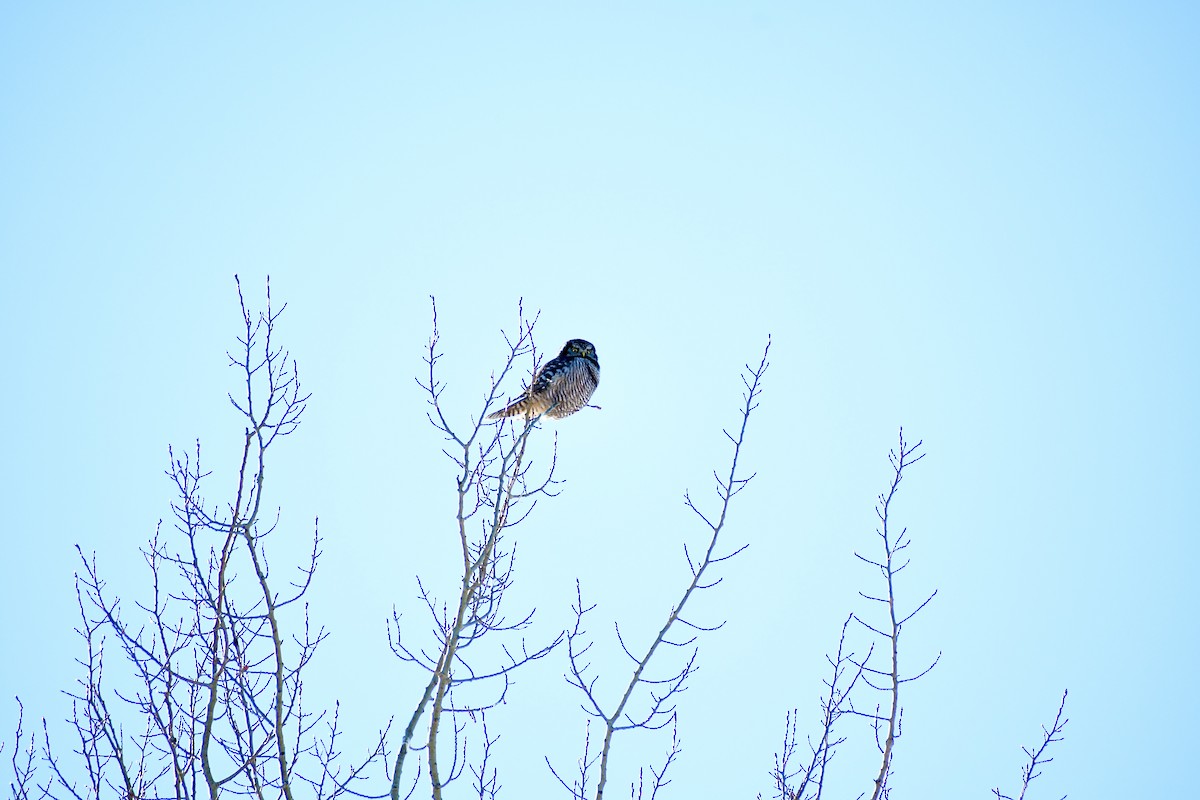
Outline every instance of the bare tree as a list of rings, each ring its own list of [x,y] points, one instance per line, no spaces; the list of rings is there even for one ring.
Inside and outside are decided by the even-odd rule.
[[[304,704],[304,673],[327,634],[323,628],[313,629],[304,597],[311,585],[321,552],[321,539],[315,523],[308,558],[279,580],[273,574],[266,546],[280,525],[280,513],[264,518],[264,492],[274,447],[298,428],[309,396],[302,391],[295,362],[277,342],[277,326],[284,308],[273,309],[268,282],[265,312],[252,313],[238,284],[244,331],[228,359],[239,375],[240,391],[228,398],[244,423],[240,456],[233,469],[233,487],[224,503],[208,503],[204,496],[214,474],[202,466],[200,445],[178,457],[172,448],[167,473],[177,489],[174,531],[159,530],[141,551],[148,571],[149,598],[127,603],[107,589],[94,554],[79,553],[81,564],[76,580],[83,673],[72,693],[73,754],[83,767],[67,766],[46,725],[41,750],[50,774],[40,783],[33,782],[32,740],[14,786],[14,796],[89,799],[111,794],[131,799],[148,797],[215,798],[226,792],[263,797],[269,793],[291,800],[298,786],[310,797],[333,798],[353,790],[365,767],[383,755],[386,730],[380,732],[376,746],[352,766],[340,758],[338,709],[311,711]],[[133,672],[110,685],[105,671],[109,637]]]
[[[707,544],[701,557],[694,557],[685,543],[684,553],[691,576],[657,634],[644,649],[633,652],[622,635],[619,624],[614,626],[617,643],[633,665],[632,674],[614,701],[604,702],[597,691],[598,676],[585,659],[594,644],[584,627],[584,619],[597,605],[585,605],[578,581],[574,628],[567,633],[569,672],[565,679],[583,695],[583,712],[604,726],[599,746],[593,752],[589,725],[586,733],[579,774],[568,779],[547,760],[547,764],[562,787],[581,800],[594,791],[595,800],[602,800],[609,777],[609,760],[615,735],[634,730],[656,730],[672,725],[672,742],[661,768],[652,770],[648,797],[655,798],[659,789],[667,784],[666,773],[681,751],[677,728],[677,700],[696,668],[698,655],[697,634],[719,629],[725,622],[705,627],[682,616],[688,602],[696,592],[716,587],[724,578],[711,576],[710,571],[745,550],[746,544],[719,555],[718,542],[727,522],[731,501],[755,477],[738,470],[749,418],[758,405],[770,347],[769,339],[758,366],[745,365],[743,404],[736,435],[724,431],[733,448],[727,473],[723,476],[714,471],[718,501],[716,511],[706,515],[685,492],[685,505],[702,521],[707,531]],[[649,677],[648,671],[661,645],[691,650],[678,668],[658,677]],[[634,797],[643,797],[647,791],[644,770],[633,790]],[[640,702],[637,712],[631,710],[631,700]],[[686,631],[680,638],[672,636],[680,627]]]
[[[903,708],[900,703],[901,686],[926,676],[940,660],[941,652],[916,674],[905,674],[900,667],[901,638],[904,627],[938,595],[936,589],[909,610],[901,610],[897,588],[897,576],[911,563],[905,552],[911,543],[906,526],[896,532],[891,509],[906,471],[922,459],[921,442],[908,443],[901,427],[898,448],[888,453],[893,475],[885,492],[880,494],[875,510],[880,526],[875,530],[882,553],[871,558],[855,551],[855,558],[877,571],[883,583],[882,592],[859,592],[860,596],[882,611],[882,623],[853,612],[843,624],[835,655],[826,657],[832,671],[820,700],[819,732],[816,738],[808,737],[810,757],[797,763],[797,711],[786,713],[783,742],[770,773],[778,799],[789,800],[821,800],[829,764],[846,736],[835,733],[836,724],[845,715],[864,718],[872,728],[881,763],[872,780],[871,800],[881,800],[890,796],[889,784],[897,740],[902,734]],[[1044,755],[1049,744],[1061,740],[1066,692],[1058,716],[1037,751],[1025,750],[1031,761],[1023,771],[1022,800],[1030,780],[1038,775],[1037,768],[1051,760]],[[866,652],[860,658],[847,646],[847,633],[851,622],[868,635]],[[869,712],[855,708],[854,699],[863,686],[885,696]],[[881,644],[886,660],[880,667],[873,664],[877,644]],[[1014,800],[995,791],[998,800]]]
[[[698,665],[700,637],[725,625],[700,623],[691,613],[691,598],[722,583],[721,565],[746,549],[726,544],[732,502],[754,477],[741,464],[748,424],[763,391],[770,339],[757,366],[746,365],[739,423],[725,434],[732,446],[727,469],[715,473],[717,502],[710,508],[683,495],[704,531],[698,547],[684,542],[687,572],[656,634],[635,645],[614,622],[615,643],[629,660],[630,674],[613,681],[590,661],[596,641],[587,629],[598,604],[586,601],[581,580],[576,582],[573,625],[564,631],[537,632],[533,609],[512,613],[506,600],[518,577],[516,531],[541,502],[558,496],[556,435],[550,439],[547,463],[535,471],[529,441],[542,430],[540,417],[489,422],[486,415],[503,397],[503,387],[527,360],[534,375],[540,362],[533,319],[519,306],[515,329],[504,335],[506,353],[473,414],[461,421],[447,412],[438,367],[442,355],[436,303],[420,386],[456,477],[449,524],[459,543],[444,575],[415,578],[425,622],[415,626],[395,608],[387,625],[389,646],[397,659],[421,671],[397,743],[389,741],[394,720],[385,721],[355,760],[344,755],[338,705],[314,709],[305,704],[305,677],[328,633],[310,620],[306,597],[315,578],[323,544],[315,520],[307,551],[280,576],[267,552],[283,519],[263,502],[278,445],[298,429],[309,397],[301,388],[297,366],[276,338],[283,308],[273,309],[268,283],[265,311],[251,312],[238,283],[243,329],[229,358],[239,389],[228,396],[242,429],[224,500],[209,502],[215,476],[202,461],[200,444],[177,456],[171,447],[167,474],[175,489],[173,526],[159,525],[141,552],[147,572],[146,596],[128,601],[105,584],[96,554],[79,549],[76,582],[81,677],[71,690],[70,747],[51,742],[51,727],[26,733],[20,700],[11,762],[13,798],[96,800],[103,796],[189,800],[234,794],[264,798],[411,797],[424,781],[435,800],[453,783],[484,800],[501,794],[498,737],[488,713],[507,698],[516,673],[565,645],[565,680],[579,695],[586,722],[578,771],[569,774],[545,759],[554,780],[574,798],[601,800],[613,780],[613,745],[630,731],[672,730],[663,757],[630,777],[631,798],[658,798],[682,752],[679,701]],[[900,431],[899,448],[889,454],[893,475],[877,506],[879,548],[874,555],[854,554],[881,578],[881,589],[860,593],[874,613],[848,615],[828,664],[816,733],[801,756],[797,710],[786,713],[783,742],[770,773],[778,798],[820,800],[831,763],[847,737],[843,717],[866,719],[881,754],[871,796],[885,799],[902,724],[901,687],[929,673],[941,655],[919,671],[901,670],[902,630],[937,594],[932,592],[914,606],[902,603],[897,578],[907,566],[908,532],[894,524],[892,504],[905,473],[924,456]],[[1028,757],[1017,798],[992,790],[998,800],[1022,800],[1066,726],[1064,693],[1057,717]],[[441,600],[434,588],[443,577],[454,588]],[[875,703],[862,702],[863,691],[877,692]],[[123,670],[108,671],[114,651]]]
[[[394,612],[388,631],[394,655],[429,672],[429,677],[410,716],[393,767],[391,798],[399,798],[406,761],[414,750],[424,750],[432,796],[440,799],[443,787],[471,771],[480,797],[495,796],[499,779],[489,761],[493,741],[486,729],[486,711],[505,700],[514,671],[549,654],[563,639],[562,632],[533,647],[522,637],[511,646],[505,641],[532,625],[534,609],[511,619],[505,616],[503,598],[515,579],[516,543],[508,544],[508,532],[527,518],[539,497],[554,497],[557,445],[544,475],[535,479],[525,459],[529,437],[538,426],[540,415],[515,424],[486,422],[487,411],[501,398],[501,385],[520,359],[531,356],[535,373],[538,361],[533,335],[537,319],[528,320],[520,307],[515,334],[505,336],[508,352],[500,372],[493,375],[479,412],[463,426],[450,422],[441,404],[445,385],[437,378],[437,363],[441,357],[436,305],[433,301],[433,329],[425,357],[427,373],[418,383],[427,395],[429,421],[448,443],[443,451],[457,469],[454,523],[460,544],[459,595],[451,604],[440,604],[418,577],[419,594],[432,620],[432,646],[419,647],[406,642],[399,612]],[[480,727],[483,745],[478,766],[470,763],[465,730],[474,722]],[[441,744],[448,735],[449,754]],[[428,723],[418,729],[428,709]],[[483,648],[500,639],[490,652]]]

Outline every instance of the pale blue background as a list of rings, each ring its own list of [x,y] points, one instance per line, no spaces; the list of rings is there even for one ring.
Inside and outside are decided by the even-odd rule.
[[[216,494],[229,485],[240,427],[223,394],[237,387],[224,355],[238,330],[234,272],[258,305],[264,274],[287,309],[281,331],[314,395],[301,433],[280,445],[267,496],[299,543],[319,514],[326,543],[313,614],[335,632],[309,679],[312,696],[342,696],[346,721],[366,732],[413,707],[422,678],[387,655],[383,624],[394,603],[418,625],[414,574],[452,590],[452,477],[413,381],[429,329],[428,294],[439,296],[450,409],[464,419],[499,362],[519,297],[542,314],[538,342],[552,350],[574,335],[596,342],[604,371],[594,410],[558,425],[563,492],[521,530],[521,602],[537,604],[544,633],[565,624],[576,577],[601,604],[594,625],[614,676],[626,674],[608,630],[615,617],[633,639],[656,631],[685,578],[681,544],[703,535],[680,503],[683,490],[708,498],[709,470],[727,463],[722,427],[736,422],[740,367],[773,335],[772,365],[744,459],[760,475],[734,508],[728,544],[751,543],[696,609],[697,620],[729,624],[704,640],[700,670],[680,706],[684,750],[669,797],[750,797],[764,791],[786,709],[799,705],[811,732],[825,653],[871,577],[851,551],[871,552],[874,501],[899,424],[927,446],[895,509],[915,537],[903,598],[939,588],[938,600],[906,630],[905,663],[916,669],[941,649],[942,665],[909,689],[894,781],[897,797],[963,798],[1015,786],[1022,755],[1069,686],[1071,723],[1033,797],[1181,797],[1193,785],[1197,642],[1197,296],[1200,25],[1192,3],[837,4],[716,3],[283,5],[175,7],[11,3],[0,11],[0,321],[8,359],[4,369],[0,589],[2,719],[13,719],[19,693],[33,716],[64,717],[74,668],[73,543],[96,552],[112,589],[133,599],[143,584],[138,548],[170,510],[165,447],[203,440]],[[583,721],[557,655],[524,674],[497,721],[507,797],[555,797],[542,755],[567,768],[577,753]],[[867,790],[875,763],[868,729],[852,723],[833,796]],[[612,791],[622,797],[638,765],[660,757],[665,739],[636,734],[618,742]]]

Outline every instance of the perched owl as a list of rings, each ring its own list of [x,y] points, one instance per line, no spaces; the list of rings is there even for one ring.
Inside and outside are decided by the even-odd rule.
[[[562,418],[572,414],[587,405],[598,384],[600,370],[594,346],[586,340],[572,339],[567,342],[558,356],[544,365],[522,396],[500,411],[490,414],[487,419],[497,419],[513,416],[535,417],[543,413],[549,418]]]

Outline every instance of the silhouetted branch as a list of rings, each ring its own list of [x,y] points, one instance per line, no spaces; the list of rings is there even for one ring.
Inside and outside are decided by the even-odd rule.
[[[18,718],[16,723],[10,764],[13,772],[13,780],[10,784],[10,791],[14,800],[28,800],[32,797],[43,798],[47,796],[47,791],[36,783],[34,759],[38,751],[36,733],[30,732],[27,745],[22,744],[25,737],[23,728],[24,706],[17,696]],[[0,754],[4,749],[4,743],[0,742]]]
[[[786,713],[782,750],[775,755],[775,767],[770,771],[779,797],[785,800],[821,799],[828,766],[838,748],[847,738],[835,736],[834,729],[840,717],[853,712],[851,693],[863,677],[864,665],[869,662],[874,646],[855,664],[853,652],[846,652],[846,636],[848,627],[853,617],[849,616],[843,623],[835,656],[825,658],[832,669],[830,677],[824,681],[827,690],[820,699],[821,719],[820,731],[816,744],[809,738],[810,759],[794,770],[791,766],[797,746],[797,710]]]
[[[1002,794],[999,788],[993,788],[993,793],[998,800],[1024,800],[1027,791],[1031,782],[1042,774],[1040,768],[1054,760],[1046,754],[1050,745],[1063,740],[1063,732],[1069,719],[1064,716],[1068,692],[1064,690],[1060,705],[1052,725],[1048,728],[1042,727],[1043,735],[1041,743],[1035,749],[1028,747],[1022,748],[1029,760],[1027,764],[1022,767],[1022,784],[1019,793],[1015,799],[1008,795]]]
[[[889,452],[889,461],[893,470],[893,476],[887,491],[879,496],[876,512],[881,524],[877,532],[883,548],[883,559],[878,562],[855,552],[856,557],[879,570],[886,584],[886,596],[874,596],[861,592],[861,596],[870,601],[887,605],[886,626],[871,625],[856,614],[851,617],[868,631],[882,638],[890,649],[890,659],[887,670],[879,670],[868,666],[867,658],[860,661],[849,660],[859,668],[858,677],[873,688],[888,694],[887,713],[877,705],[874,713],[852,712],[871,720],[881,757],[880,769],[875,779],[872,800],[887,797],[887,783],[891,770],[895,742],[901,734],[902,709],[900,705],[899,687],[928,673],[940,658],[940,653],[929,666],[915,675],[902,677],[899,664],[899,644],[902,626],[934,598],[936,590],[908,614],[898,614],[894,578],[909,562],[897,563],[897,554],[906,549],[910,543],[906,527],[896,536],[891,527],[890,508],[906,469],[922,459],[924,454],[918,454],[922,442],[908,444],[900,428],[898,450]],[[883,679],[882,683],[874,683],[869,676],[877,676]]]
[[[695,560],[685,546],[685,555],[692,578],[657,634],[640,657],[629,648],[616,627],[619,645],[635,664],[632,675],[610,712],[594,692],[598,676],[588,676],[590,664],[581,661],[593,644],[585,638],[584,616],[595,607],[584,605],[577,581],[577,601],[573,606],[576,616],[575,626],[567,633],[569,672],[565,679],[585,696],[582,706],[584,713],[604,721],[605,733],[596,758],[599,766],[595,791],[595,800],[601,800],[608,778],[609,755],[616,732],[634,729],[658,729],[673,723],[676,718],[674,699],[685,688],[688,677],[696,670],[696,649],[678,671],[664,678],[650,678],[645,673],[659,647],[663,645],[685,646],[694,639],[676,643],[667,637],[677,621],[694,630],[705,630],[702,626],[681,620],[681,614],[694,592],[718,585],[720,579],[705,581],[705,574],[710,567],[740,552],[744,546],[727,555],[715,555],[719,537],[725,526],[731,500],[754,477],[738,478],[739,460],[750,415],[757,408],[770,347],[769,339],[758,367],[747,364],[743,382],[746,388],[737,436],[724,432],[734,446],[727,478],[714,474],[720,506],[717,514],[709,516],[702,512],[685,492],[685,503],[705,524],[711,533],[703,558]],[[635,716],[626,709],[640,684],[661,689],[648,689],[645,710]],[[579,784],[569,785],[550,764],[551,770],[565,788],[581,798],[589,790],[587,769],[582,769]],[[587,746],[581,764],[591,767]]]
[[[308,558],[279,592],[265,545],[279,525],[279,514],[262,519],[268,455],[276,443],[297,430],[310,395],[302,392],[296,362],[279,346],[276,333],[283,308],[273,308],[269,283],[265,311],[254,313],[237,283],[243,328],[228,363],[238,371],[240,390],[227,396],[243,423],[229,502],[210,504],[203,495],[213,473],[201,467],[201,448],[179,455],[170,447],[167,474],[176,489],[174,535],[159,526],[141,553],[148,571],[149,596],[125,606],[101,578],[95,554],[81,556],[76,585],[83,672],[76,690],[69,692],[79,768],[67,764],[46,735],[42,749],[52,778],[42,789],[43,796],[214,798],[226,792],[291,799],[296,780],[322,798],[352,793],[364,770],[385,752],[386,728],[372,751],[352,768],[342,769],[336,706],[325,738],[317,732],[327,713],[305,708],[303,675],[326,636],[324,628],[314,628],[302,600],[312,584],[321,553],[319,528],[315,523]],[[114,642],[131,672],[108,683],[105,644]]]
[[[418,578],[419,594],[433,617],[435,649],[413,648],[403,638],[399,613],[389,621],[389,639],[394,654],[403,661],[418,665],[430,674],[405,729],[392,774],[392,798],[397,798],[406,758],[416,748],[417,726],[427,710],[430,718],[423,745],[433,797],[440,798],[442,787],[464,773],[467,753],[460,715],[471,719],[504,700],[513,671],[548,654],[563,640],[561,633],[547,644],[531,647],[522,639],[517,649],[499,643],[499,664],[480,669],[466,655],[490,636],[524,630],[532,624],[532,611],[510,622],[502,613],[503,598],[514,580],[515,546],[505,548],[505,534],[526,519],[540,496],[554,496],[557,446],[544,477],[532,480],[526,454],[530,434],[539,427],[540,416],[515,425],[486,423],[487,409],[502,397],[500,385],[523,356],[538,357],[533,338],[535,320],[526,320],[519,306],[516,335],[503,334],[509,353],[498,375],[493,375],[480,413],[461,431],[450,420],[441,405],[445,386],[436,375],[441,356],[436,301],[432,302],[434,328],[426,350],[427,379],[417,381],[427,395],[429,421],[448,443],[443,451],[456,468],[456,503],[455,522],[461,553],[459,597],[451,604],[436,601]],[[498,785],[484,772],[491,745],[485,732],[481,767],[471,766],[480,793],[494,792]],[[496,684],[492,699],[456,703],[451,700],[454,690]],[[451,715],[452,745],[448,762],[439,744],[445,715]],[[495,661],[495,653],[480,658]]]

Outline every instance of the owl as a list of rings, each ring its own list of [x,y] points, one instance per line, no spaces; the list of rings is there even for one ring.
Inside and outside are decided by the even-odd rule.
[[[491,420],[514,416],[534,417],[543,414],[551,418],[562,418],[570,415],[587,405],[598,384],[600,371],[595,348],[589,341],[573,338],[566,343],[558,356],[544,365],[523,395],[503,409],[488,416]]]

